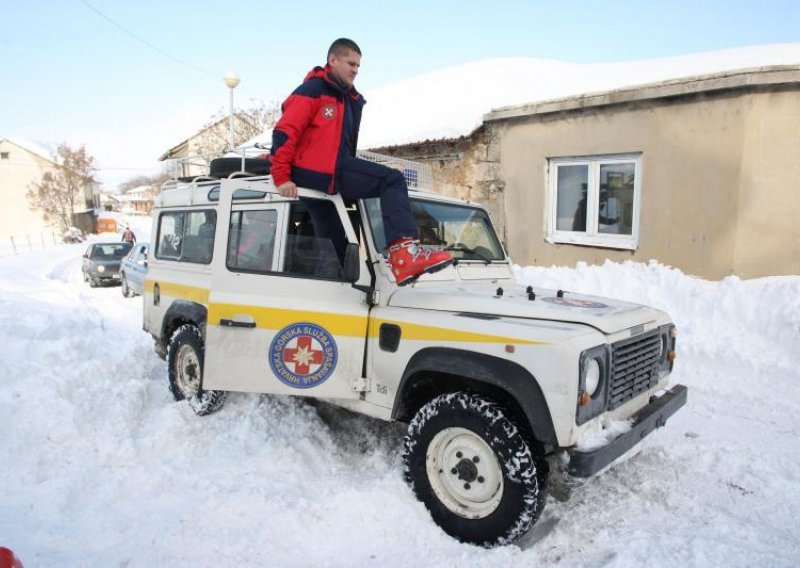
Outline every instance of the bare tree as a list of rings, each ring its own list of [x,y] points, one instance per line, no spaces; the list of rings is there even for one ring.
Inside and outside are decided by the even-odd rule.
[[[234,115],[234,146],[240,145],[261,133],[272,128],[280,115],[280,104],[275,101],[267,104],[262,101],[251,100],[251,106],[246,109],[236,111]],[[204,126],[201,134],[196,142],[195,152],[208,161],[222,154],[229,146],[229,136],[230,128],[227,118],[229,114],[224,110],[219,110]]]
[[[123,182],[118,185],[119,192],[124,193],[139,186],[147,186],[158,189],[164,181],[171,179],[172,175],[165,170],[157,174],[151,175],[139,175]]]
[[[31,185],[26,195],[31,209],[42,211],[45,221],[54,222],[65,232],[72,225],[76,201],[80,199],[79,204],[84,202],[84,191],[87,185],[94,182],[94,158],[88,154],[84,144],[77,149],[73,149],[64,142],[58,146],[54,157],[55,169],[44,173],[40,182]]]

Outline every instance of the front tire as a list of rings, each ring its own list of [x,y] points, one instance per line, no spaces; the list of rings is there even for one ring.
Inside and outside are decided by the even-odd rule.
[[[504,410],[488,398],[463,392],[438,396],[420,409],[410,424],[404,450],[405,478],[417,496],[428,508],[434,521],[448,534],[462,541],[489,547],[511,543],[525,534],[540,516],[545,502],[546,469],[545,462],[537,450],[531,448],[520,431],[506,415]]]
[[[215,412],[221,408],[227,395],[226,391],[202,390],[202,377],[204,361],[204,343],[201,333],[197,326],[190,324],[185,324],[176,329],[169,341],[167,356],[168,375],[170,390],[176,401],[187,400],[196,414],[203,416]]]
[[[127,298],[132,297],[135,295],[129,286],[127,282],[127,278],[123,275],[121,277],[121,291],[123,296]]]

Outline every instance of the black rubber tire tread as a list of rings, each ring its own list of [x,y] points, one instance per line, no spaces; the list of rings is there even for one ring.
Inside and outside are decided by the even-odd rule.
[[[227,178],[230,174],[242,171],[242,162],[241,158],[218,158],[211,161],[209,171],[209,176],[220,178]],[[270,173],[271,162],[265,159],[245,158],[244,170],[249,173],[256,176],[262,176]]]
[[[127,298],[135,296],[135,294],[130,288],[127,282],[127,278],[123,274],[121,277],[121,291],[123,296]]]
[[[207,390],[201,390],[197,394],[187,397],[178,384],[175,371],[175,357],[180,347],[187,344],[196,352],[200,365],[200,374],[202,378],[204,359],[204,341],[198,327],[192,324],[184,324],[174,331],[168,343],[166,358],[170,391],[176,401],[187,400],[195,413],[200,416],[212,414],[221,408],[227,395],[227,391]]]
[[[489,547],[509,544],[523,536],[539,518],[546,502],[547,464],[536,446],[530,446],[521,432],[506,415],[500,406],[485,396],[461,392],[437,396],[421,408],[410,423],[404,446],[405,477],[418,499],[426,505],[433,519],[445,532],[461,541]],[[428,446],[437,433],[448,427],[462,427],[477,433],[494,451],[503,471],[504,493],[496,510],[483,519],[466,519],[450,511],[435,495],[428,479],[426,469],[426,454]]]

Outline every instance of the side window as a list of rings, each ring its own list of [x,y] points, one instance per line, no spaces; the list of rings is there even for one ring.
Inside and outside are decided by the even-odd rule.
[[[192,211],[186,213],[183,250],[181,260],[200,263],[209,263],[212,259],[216,221],[216,212],[212,210],[206,211]]]
[[[184,216],[183,212],[168,212],[160,214],[156,254],[157,258],[173,259],[177,260],[180,258],[183,241],[183,220]]]
[[[159,220],[158,236],[155,257],[161,259],[169,259],[187,262],[209,264],[212,258],[216,220],[216,212],[212,210],[180,211],[162,213]]]
[[[302,202],[292,204],[288,223],[284,263],[284,273],[317,278],[342,280],[343,276],[342,264],[346,240],[340,217],[334,205],[330,201],[306,199]]]
[[[227,256],[227,265],[229,269],[253,272],[267,272],[272,271],[275,242],[277,218],[277,210],[251,210],[249,211],[232,211]]]

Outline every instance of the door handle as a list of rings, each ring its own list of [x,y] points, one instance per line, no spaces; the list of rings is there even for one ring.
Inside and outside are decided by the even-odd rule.
[[[220,319],[220,325],[222,326],[229,327],[256,328],[256,322],[248,318],[248,320],[226,319]]]

